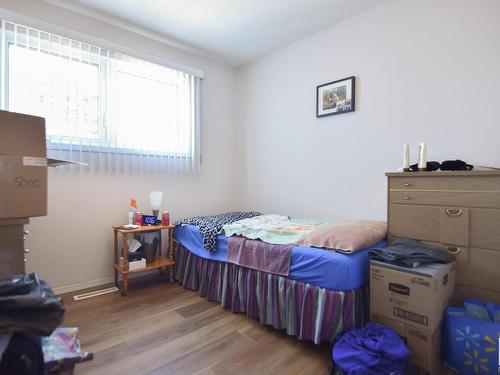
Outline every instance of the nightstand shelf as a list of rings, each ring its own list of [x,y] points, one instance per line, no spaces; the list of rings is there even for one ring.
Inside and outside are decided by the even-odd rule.
[[[147,264],[145,268],[136,269],[134,270],[130,270],[122,268],[119,264],[115,263],[114,268],[120,273],[133,273],[146,271],[160,268],[173,266],[176,262],[166,258],[161,258]]]
[[[118,226],[113,227],[114,237],[114,258],[113,263],[115,284],[118,288],[119,275],[121,275],[123,280],[121,291],[122,296],[126,296],[128,287],[128,274],[142,272],[156,269],[169,268],[169,281],[173,281],[173,267],[175,263],[173,259],[173,235],[174,225],[153,225],[151,226],[143,226],[136,229],[128,229]],[[148,233],[154,233],[158,233],[158,249],[156,259],[152,262],[146,263],[146,267],[129,271],[127,240],[129,235]],[[165,250],[165,256],[162,256],[162,231],[168,231],[168,246]],[[119,251],[119,237],[121,237],[121,254]],[[122,265],[119,261],[121,256],[123,259]]]

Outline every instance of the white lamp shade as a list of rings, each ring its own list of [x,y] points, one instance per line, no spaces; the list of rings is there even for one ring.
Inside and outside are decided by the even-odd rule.
[[[157,191],[153,192],[152,191],[149,195],[150,199],[150,202],[152,210],[159,210],[160,208],[163,196],[163,192]]]

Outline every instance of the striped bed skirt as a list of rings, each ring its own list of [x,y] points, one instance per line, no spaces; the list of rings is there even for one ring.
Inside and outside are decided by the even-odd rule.
[[[336,291],[318,287],[276,275],[251,269],[228,263],[205,259],[197,256],[175,241],[176,278],[185,288],[198,291],[199,295],[220,304],[233,312],[243,312],[251,319],[259,319],[262,324],[270,325],[276,329],[285,330],[287,334],[296,336],[301,340],[312,341],[317,344],[326,341],[332,342],[340,334],[353,328],[362,327],[367,320],[369,291],[367,285],[357,289],[346,291]]]

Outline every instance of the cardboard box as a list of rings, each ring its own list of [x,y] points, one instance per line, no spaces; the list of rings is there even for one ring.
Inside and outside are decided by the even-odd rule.
[[[405,323],[410,323],[417,327],[423,328],[429,332],[434,332],[441,323],[444,312],[455,289],[455,263],[445,264],[433,264],[411,269],[396,266],[376,261],[370,261],[370,302],[371,312],[383,316]]]
[[[414,325],[409,323],[403,323],[387,317],[372,312],[372,321],[379,323],[395,330],[405,343],[408,348],[411,352],[408,362],[421,370],[420,373],[426,373],[439,375],[443,374],[442,358],[441,353],[441,324],[432,332]]]
[[[44,118],[3,111],[0,111],[0,220],[5,219],[20,218],[38,216],[43,216],[47,214],[47,164],[46,153],[45,122]]]

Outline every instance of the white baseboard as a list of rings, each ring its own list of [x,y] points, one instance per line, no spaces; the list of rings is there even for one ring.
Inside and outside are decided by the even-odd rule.
[[[52,288],[52,289],[56,295],[74,292],[89,288],[100,286],[107,284],[114,283],[114,276],[110,276],[105,278],[97,279],[85,282],[77,283],[59,287]],[[141,272],[139,273],[129,274],[129,280],[149,274],[156,272],[158,270],[153,270],[149,271]]]
[[[60,294],[69,293],[80,290],[90,288],[107,284],[114,282],[114,277],[110,276],[105,278],[97,279],[85,282],[77,283],[59,287],[53,288],[54,293],[58,295]]]

